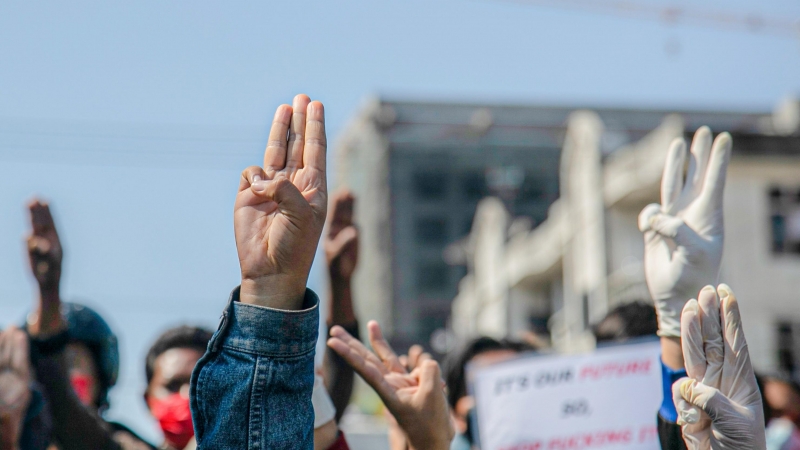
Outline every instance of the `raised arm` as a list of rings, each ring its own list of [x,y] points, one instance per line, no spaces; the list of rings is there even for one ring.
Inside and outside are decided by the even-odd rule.
[[[359,232],[353,221],[353,212],[355,199],[349,191],[343,190],[334,194],[326,232],[323,238],[323,246],[325,251],[330,282],[330,292],[327,322],[328,330],[337,324],[358,340],[359,330],[353,306],[351,280],[357,264],[358,256]],[[351,367],[335,352],[328,348],[324,360],[326,386],[336,409],[335,421],[338,422],[350,400],[353,388],[354,373]]]
[[[327,206],[326,167],[326,146],[323,105],[299,94],[291,105],[281,105],[275,114],[262,166],[247,167],[242,173],[234,207],[234,231],[241,271],[241,286],[233,292],[218,329],[209,344],[209,349],[193,371],[190,396],[198,449],[230,448],[313,449],[313,414],[311,398],[314,379],[314,349],[318,332],[318,300],[316,294],[306,289],[306,283],[324,222]]]
[[[53,423],[53,436],[64,450],[88,448],[107,449],[136,448],[150,448],[147,444],[137,441],[128,446],[117,440],[118,436],[98,414],[83,405],[71,386],[65,350],[70,338],[61,312],[60,285],[63,251],[49,204],[35,198],[29,205],[31,224],[31,233],[27,238],[27,246],[31,271],[37,283],[39,296],[27,322],[27,329],[35,357],[32,362],[34,371],[48,401]]]

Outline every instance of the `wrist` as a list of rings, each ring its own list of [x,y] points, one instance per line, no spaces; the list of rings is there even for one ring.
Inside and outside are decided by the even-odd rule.
[[[281,310],[298,310],[302,308],[306,287],[306,280],[301,280],[287,276],[281,275],[256,278],[242,277],[239,302]]]

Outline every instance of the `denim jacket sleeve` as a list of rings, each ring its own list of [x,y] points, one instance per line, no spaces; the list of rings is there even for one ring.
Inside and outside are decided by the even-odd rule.
[[[303,306],[300,311],[286,311],[239,303],[239,287],[232,292],[217,331],[209,343],[207,351],[194,369],[191,380],[191,410],[199,450],[212,449],[313,449],[313,428],[314,416],[311,399],[314,380],[314,355],[318,332],[318,297],[312,290],[306,290]]]

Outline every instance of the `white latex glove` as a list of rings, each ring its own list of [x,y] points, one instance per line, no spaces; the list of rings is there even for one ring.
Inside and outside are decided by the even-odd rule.
[[[661,204],[649,204],[641,213],[638,221],[640,230],[644,233],[645,245],[644,265],[647,284],[658,313],[659,336],[680,337],[680,314],[687,300],[693,297],[706,284],[716,282],[720,267],[723,244],[723,192],[732,143],[731,135],[722,132],[712,144],[712,136],[709,127],[701,127],[695,134],[691,149],[691,156],[685,184],[683,178],[683,171],[686,152],[686,145],[683,139],[676,139],[671,145],[663,173],[661,189]]]
[[[699,301],[692,299],[684,307],[682,317],[682,347],[689,378],[683,378],[673,383],[673,397],[679,416],[678,422],[682,427],[684,438],[689,450],[732,449],[766,450],[765,426],[761,396],[750,360],[737,301],[730,288],[724,284],[720,284],[715,292],[713,286],[706,286],[699,294]]]

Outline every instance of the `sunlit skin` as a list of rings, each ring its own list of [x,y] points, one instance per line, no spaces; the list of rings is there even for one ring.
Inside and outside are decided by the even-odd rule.
[[[204,353],[196,349],[188,348],[172,348],[159,355],[154,362],[153,376],[144,395],[148,408],[152,410],[149,399],[163,399],[177,393],[188,400],[189,396],[191,373]]]
[[[71,379],[77,376],[83,377],[88,381],[87,385],[88,389],[88,397],[83,397],[77,392],[76,392],[84,405],[96,408],[98,402],[99,388],[99,371],[91,352],[84,344],[76,343],[69,343],[65,349],[65,354],[67,362],[68,372]]]
[[[179,393],[183,396],[188,399],[191,374],[199,359],[202,357],[203,353],[195,349],[185,348],[172,348],[158,356],[155,361],[153,376],[148,386],[145,396],[145,400],[152,398],[164,398],[175,393]]]

